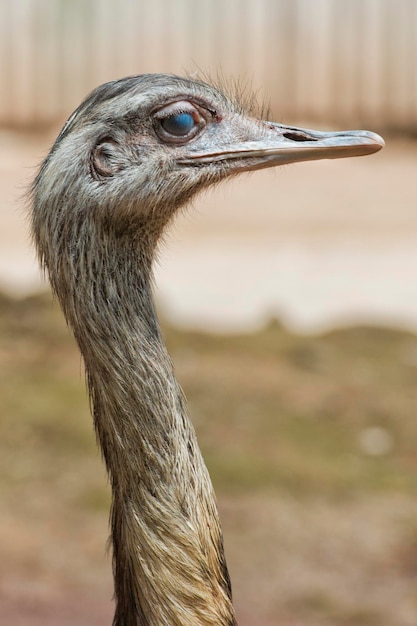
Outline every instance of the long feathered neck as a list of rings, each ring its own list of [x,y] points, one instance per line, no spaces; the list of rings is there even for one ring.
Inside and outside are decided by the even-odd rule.
[[[96,222],[85,212],[83,220],[42,229],[34,227],[39,253],[49,272],[52,285],[58,297],[84,357],[95,427],[111,481],[112,491],[111,524],[116,604],[114,626],[199,626],[203,625],[230,626],[235,624],[228,573],[224,557],[223,542],[213,490],[185,406],[183,395],[175,378],[171,362],[163,343],[153,304],[151,285],[152,244],[140,230],[133,236]]]

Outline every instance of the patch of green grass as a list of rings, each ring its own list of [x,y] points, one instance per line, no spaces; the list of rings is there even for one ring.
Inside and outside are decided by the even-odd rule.
[[[414,410],[417,405],[417,337],[409,333],[381,328],[348,328],[313,337],[295,336],[275,321],[256,334],[223,336],[165,328],[166,339],[176,367],[178,377],[186,393],[201,446],[217,490],[278,490],[301,497],[310,496],[348,497],[359,493],[394,492],[415,493],[417,485],[417,423]],[[61,314],[48,294],[16,302],[0,295],[0,480],[3,487],[12,489],[17,481],[43,481],[52,488],[63,489],[59,476],[69,476],[78,486],[72,488],[73,499],[80,507],[103,508],[108,505],[108,493],[93,431],[79,354]],[[379,450],[366,444],[366,432],[376,428],[385,433],[388,445]]]

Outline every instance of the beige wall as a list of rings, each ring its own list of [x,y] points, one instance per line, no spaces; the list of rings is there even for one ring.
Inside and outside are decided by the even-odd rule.
[[[275,117],[287,121],[309,121],[342,124],[370,124],[374,127],[417,128],[417,2],[413,0],[117,0],[3,0],[0,4],[0,125],[49,123],[64,118],[90,89],[101,82],[128,74],[165,71],[181,73],[199,68],[214,75],[218,72],[252,82],[257,89],[270,100]]]

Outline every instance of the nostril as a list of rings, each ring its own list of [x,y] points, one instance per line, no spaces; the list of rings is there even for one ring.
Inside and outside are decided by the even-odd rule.
[[[300,132],[294,131],[290,131],[283,133],[283,136],[288,139],[292,141],[302,142],[315,141],[315,139]]]

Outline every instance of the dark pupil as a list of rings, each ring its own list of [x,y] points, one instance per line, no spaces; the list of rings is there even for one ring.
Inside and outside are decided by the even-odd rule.
[[[161,121],[161,125],[165,131],[172,135],[179,136],[186,136],[195,125],[194,117],[189,113],[179,113],[165,118]]]

